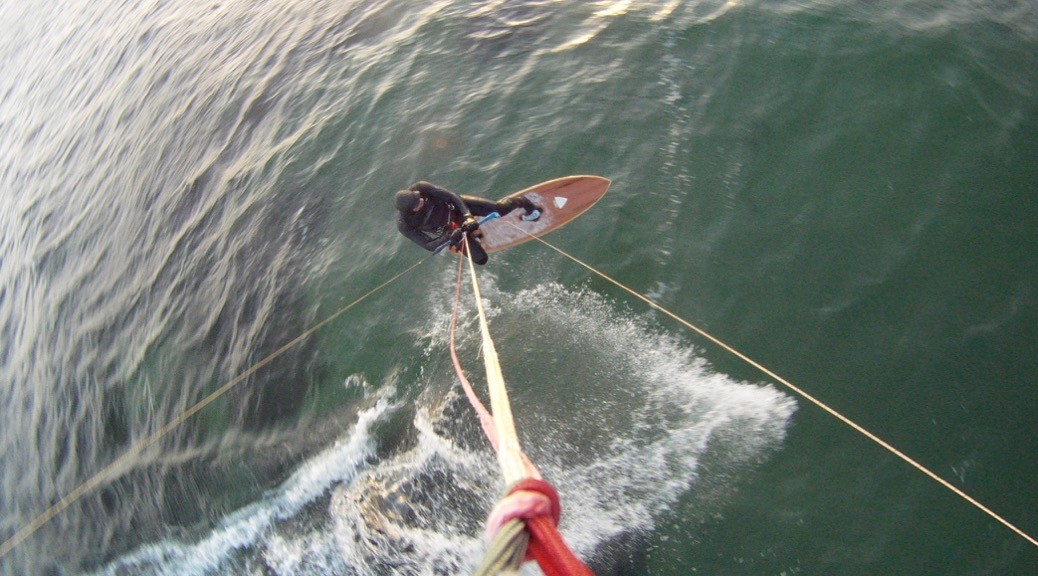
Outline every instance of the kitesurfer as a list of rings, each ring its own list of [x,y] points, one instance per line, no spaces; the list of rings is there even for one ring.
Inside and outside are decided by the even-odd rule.
[[[474,263],[481,265],[487,262],[488,256],[478,240],[481,236],[478,218],[496,212],[502,217],[517,208],[525,208],[524,220],[536,220],[540,215],[540,209],[526,197],[511,197],[493,201],[478,197],[458,194],[425,181],[419,181],[406,190],[396,192],[397,225],[402,234],[427,250],[436,251],[448,243],[452,252],[464,251],[464,239],[467,234]]]

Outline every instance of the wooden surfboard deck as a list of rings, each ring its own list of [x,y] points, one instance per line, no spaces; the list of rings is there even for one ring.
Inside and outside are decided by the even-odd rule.
[[[530,240],[532,236],[541,236],[562,226],[582,214],[604,196],[611,183],[609,179],[597,176],[585,175],[576,175],[549,180],[507,196],[507,198],[525,196],[543,209],[539,219],[535,221],[525,221],[521,218],[525,213],[525,209],[517,208],[505,216],[485,222],[479,228],[483,235],[481,242],[484,249],[489,252],[505,249]]]

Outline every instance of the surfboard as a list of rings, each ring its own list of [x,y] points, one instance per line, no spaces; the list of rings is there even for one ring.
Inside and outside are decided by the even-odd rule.
[[[574,175],[555,179],[544,182],[506,196],[508,198],[525,196],[542,208],[542,213],[536,221],[526,221],[522,218],[525,213],[525,209],[519,208],[502,217],[487,221],[478,228],[483,233],[481,243],[485,251],[492,252],[512,247],[557,229],[584,213],[603,197],[612,182],[608,178],[590,175]]]

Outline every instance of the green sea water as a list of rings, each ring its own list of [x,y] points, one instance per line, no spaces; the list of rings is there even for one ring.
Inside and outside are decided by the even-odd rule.
[[[454,258],[429,255],[396,233],[391,195],[421,178],[463,193],[495,198],[550,178],[581,173],[608,176],[613,187],[592,210],[546,240],[722,340],[913,458],[1032,537],[1038,534],[1038,313],[1038,7],[1030,1],[520,1],[104,2],[24,0],[0,2],[0,538],[10,543],[32,520],[115,461],[98,483],[0,557],[1,574],[471,574],[485,550],[481,525],[503,486],[494,458],[456,384],[446,340],[454,291]],[[494,255],[478,274],[523,446],[563,497],[562,535],[599,574],[856,574],[1026,575],[1038,573],[1038,548],[791,389],[545,245],[533,242]],[[465,291],[460,326],[460,360],[481,391],[484,382],[472,291]],[[140,442],[304,332],[306,336],[146,448]],[[374,290],[325,326],[307,330]]]

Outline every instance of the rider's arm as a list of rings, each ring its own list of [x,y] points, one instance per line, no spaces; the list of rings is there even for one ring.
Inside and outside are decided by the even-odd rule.
[[[441,237],[430,238],[418,230],[407,224],[402,216],[398,216],[397,221],[398,230],[406,237],[425,249],[429,251],[434,251],[447,241],[448,239]]]

